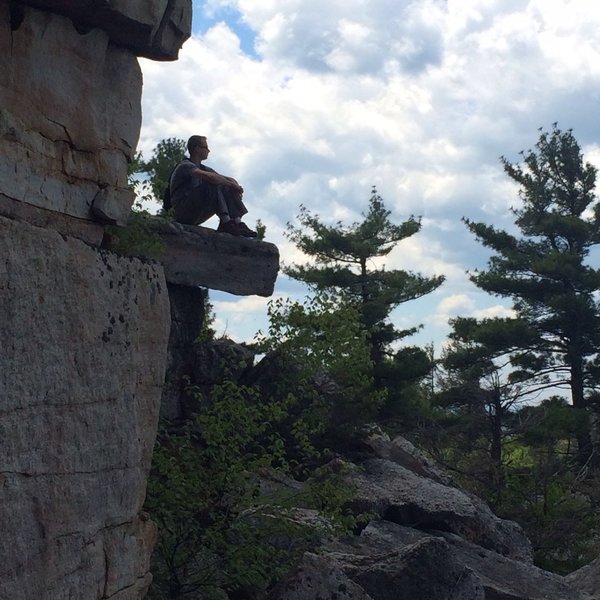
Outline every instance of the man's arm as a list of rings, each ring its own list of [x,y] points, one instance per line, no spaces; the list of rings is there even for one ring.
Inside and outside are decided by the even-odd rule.
[[[195,168],[190,171],[190,175],[204,180],[215,185],[221,185],[226,187],[230,187],[238,191],[243,192],[243,188],[238,183],[235,179],[220,174],[213,170],[203,170],[199,168]]]

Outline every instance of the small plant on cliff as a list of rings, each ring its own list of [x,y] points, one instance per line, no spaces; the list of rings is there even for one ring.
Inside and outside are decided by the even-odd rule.
[[[164,251],[165,247],[159,235],[153,230],[149,221],[152,217],[147,211],[142,208],[141,204],[136,203],[132,209],[126,227],[109,226],[105,229],[110,238],[110,249],[120,254],[155,259],[160,257]]]

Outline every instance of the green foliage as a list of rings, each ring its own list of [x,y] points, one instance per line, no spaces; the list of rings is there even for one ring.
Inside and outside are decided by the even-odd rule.
[[[426,377],[430,376],[434,365],[431,357],[426,350],[415,346],[406,346],[401,348],[381,365],[378,371],[380,383],[386,392],[386,400],[377,418],[388,430],[401,432],[415,428],[422,418],[429,415],[431,408],[431,392],[423,381]]]
[[[135,192],[137,197],[133,208],[138,211],[143,211],[142,206],[144,202],[147,202],[153,199],[150,188],[149,183],[146,179],[138,177],[144,170],[144,165],[142,153],[138,152],[128,166],[128,185],[131,190]]]
[[[299,218],[301,229],[289,224],[287,235],[299,249],[315,261],[314,265],[290,265],[283,270],[291,277],[307,283],[313,290],[326,290],[340,297],[355,302],[359,308],[361,321],[369,335],[375,362],[380,362],[380,355],[386,345],[415,331],[399,332],[386,320],[393,309],[400,304],[420,297],[436,289],[443,281],[443,276],[429,278],[399,270],[371,269],[370,264],[373,259],[387,256],[399,242],[420,231],[420,222],[412,216],[400,225],[393,225],[388,218],[391,214],[374,188],[362,223],[355,223],[348,227],[339,222],[332,226],[325,225],[302,206]]]
[[[261,598],[269,585],[286,571],[309,541],[314,543],[315,529],[306,527],[293,518],[289,501],[285,494],[267,499],[261,496],[258,475],[273,464],[285,462],[282,446],[272,424],[279,420],[282,408],[260,400],[253,389],[225,382],[212,388],[209,404],[180,431],[171,434],[164,428],[156,445],[145,506],[159,526],[159,537],[153,569],[155,580],[151,597],[158,598],[180,597],[201,590],[205,598],[221,598],[224,592],[243,593],[245,598]],[[192,388],[189,393],[197,395],[201,392]]]
[[[290,413],[295,419],[294,432],[306,452],[315,447],[318,439],[327,439],[330,444],[332,437],[347,437],[355,427],[371,420],[379,410],[385,395],[373,389],[372,370],[365,330],[359,324],[357,308],[351,303],[342,301],[326,293],[320,293],[303,304],[286,299],[277,299],[271,302],[268,310],[270,323],[268,335],[259,345],[261,352],[276,352],[280,364],[277,387],[271,391],[278,398],[286,398],[295,408]]]
[[[491,259],[488,271],[473,274],[471,279],[485,291],[513,298],[517,315],[539,334],[538,352],[559,357],[572,373],[576,361],[583,361],[587,355],[595,355],[600,342],[600,317],[594,293],[600,286],[600,270],[591,268],[584,262],[591,248],[600,242],[600,205],[594,195],[596,169],[588,163],[584,164],[578,145],[571,132],[562,132],[555,127],[551,134],[542,133],[534,151],[523,153],[524,167],[503,160],[506,173],[521,185],[522,208],[515,210],[516,222],[524,235],[520,239],[486,225],[465,220],[466,224],[482,243],[498,253]]]
[[[600,481],[597,476],[587,477],[585,472],[577,465],[577,447],[575,441],[579,430],[586,427],[586,415],[575,410],[561,397],[552,397],[535,406],[524,406],[506,413],[503,429],[501,463],[496,462],[490,451],[490,437],[484,433],[486,426],[476,402],[470,406],[458,395],[454,398],[464,410],[444,413],[441,436],[430,450],[444,464],[454,472],[455,481],[487,501],[499,516],[519,522],[532,543],[536,565],[561,574],[565,574],[590,562],[599,552],[600,516],[597,509],[600,499]],[[501,480],[494,479],[493,473],[501,474]]]
[[[585,410],[575,409],[567,403],[565,399],[559,396],[553,396],[536,405],[522,407],[518,414],[519,421],[524,424],[523,431],[523,441],[532,448],[545,448],[550,453],[554,451],[558,452],[566,458],[574,459],[574,450],[570,445],[558,447],[559,441],[567,442],[576,437],[579,432],[585,431],[587,424],[587,416]]]
[[[112,225],[106,227],[106,231],[111,240],[111,249],[116,252],[124,255],[155,259],[160,258],[165,249],[164,244],[158,234],[151,228],[151,222],[152,216],[137,203],[132,209],[126,227],[120,227]]]
[[[151,190],[154,186],[150,187],[148,180],[138,178],[140,174],[150,168],[155,168],[161,173],[166,169],[166,165],[159,166],[158,157],[165,155],[165,147],[171,147],[175,142],[167,140],[168,144],[161,147],[160,143],[155,151],[153,167],[148,167],[148,163],[144,163],[141,151],[136,154],[128,167],[128,182],[130,189],[136,192],[138,196],[133,206],[126,227],[120,227],[113,225],[105,227],[110,239],[111,250],[126,255],[150,258],[159,258],[164,252],[164,245],[159,235],[152,229],[151,224],[152,215],[143,207],[143,203],[154,199]],[[171,220],[172,214],[166,212],[162,217]]]
[[[600,209],[594,193],[596,169],[584,162],[572,132],[562,132],[555,127],[551,133],[542,133],[535,149],[522,154],[524,165],[513,165],[502,158],[506,173],[520,185],[521,207],[514,211],[521,237],[466,219],[466,225],[485,246],[495,251],[486,271],[472,273],[471,280],[489,293],[512,298],[515,317],[502,319],[457,318],[452,322],[453,330],[442,361],[446,373],[437,397],[436,422],[420,439],[428,442],[430,451],[456,474],[457,481],[488,501],[499,515],[518,521],[533,542],[536,564],[564,574],[590,561],[598,552],[600,488],[592,467],[599,465],[590,437],[590,414],[594,409],[594,389],[598,384],[598,348],[600,341],[600,313],[596,295],[600,282],[600,272],[586,262],[592,247],[599,243]],[[571,388],[571,406],[563,398],[553,397],[534,406],[520,406],[523,399],[557,386]]]
[[[184,158],[186,151],[186,141],[176,138],[162,139],[153,150],[152,158],[147,161],[140,160],[140,171],[147,173],[149,176],[150,190],[155,199],[161,199],[168,184],[170,175],[175,166]]]
[[[257,240],[262,242],[265,238],[266,234],[266,227],[259,218],[256,223],[255,229],[257,234]]]
[[[592,561],[600,550],[598,539],[600,532],[600,516],[597,510],[597,505],[600,498],[600,482],[598,478],[584,479],[579,477],[572,455],[562,455],[569,440],[554,440],[554,447],[534,447],[515,444],[509,456],[506,472],[506,492],[501,503],[495,507],[501,516],[515,520],[521,524],[532,543],[535,563],[539,567],[564,575]]]
[[[419,329],[420,325],[404,330],[397,330],[389,319],[391,311],[401,304],[428,294],[441,285],[444,276],[428,277],[401,270],[387,271],[384,266],[378,268],[373,266],[373,260],[388,256],[398,243],[418,232],[421,226],[419,220],[412,217],[399,225],[391,224],[390,215],[377,191],[373,188],[368,210],[361,222],[346,226],[339,222],[332,226],[324,224],[302,206],[299,217],[301,228],[288,224],[287,235],[303,253],[313,259],[313,264],[293,265],[283,268],[286,274],[307,284],[315,292],[326,292],[338,301],[355,307],[357,320],[366,335],[372,366],[372,376],[376,388],[386,392],[387,399],[381,416],[390,419],[408,421],[423,409],[424,396],[418,380],[429,373],[431,365],[424,351],[416,348],[406,348],[399,351],[391,347],[394,343],[413,334]]]
[[[145,506],[160,530],[153,568],[155,579],[150,598],[175,598],[200,591],[205,598],[243,597],[250,600],[264,598],[270,585],[283,575],[307,548],[315,549],[322,534],[334,530],[349,533],[365,515],[354,516],[346,509],[353,490],[343,482],[344,468],[335,460],[327,442],[364,422],[377,407],[381,395],[373,392],[369,376],[369,351],[353,307],[336,305],[331,299],[321,295],[304,305],[281,300],[271,303],[269,338],[261,342],[261,349],[274,357],[276,377],[254,385],[240,385],[228,380],[212,387],[208,393],[190,385],[188,391],[200,408],[196,416],[177,431],[163,427],[156,446]],[[291,475],[297,479],[294,485],[261,486],[261,481],[286,481]],[[300,507],[318,512],[320,523],[308,522]]]
[[[572,406],[583,409],[590,408],[588,398],[600,382],[597,366],[600,343],[600,305],[597,295],[600,284],[600,270],[590,266],[587,261],[591,249],[600,243],[600,204],[594,194],[596,175],[596,168],[584,161],[578,144],[571,131],[561,132],[555,124],[551,133],[542,132],[534,150],[522,153],[523,165],[514,165],[502,158],[506,173],[520,185],[521,207],[513,211],[523,237],[517,237],[487,225],[464,219],[467,226],[480,242],[497,253],[489,260],[489,270],[472,274],[471,279],[477,286],[491,293],[512,298],[517,319],[525,323],[531,334],[527,336],[512,362],[523,367],[514,376],[522,381],[528,379],[537,385],[550,383],[570,387]],[[596,467],[600,465],[589,432],[578,435],[580,461],[583,465],[592,456]]]

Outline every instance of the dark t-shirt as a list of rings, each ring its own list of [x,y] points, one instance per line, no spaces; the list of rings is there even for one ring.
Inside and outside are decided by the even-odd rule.
[[[191,175],[191,171],[197,168],[204,171],[211,172],[215,170],[200,164],[193,163],[189,158],[185,158],[177,165],[172,174],[170,180],[170,194],[172,206],[176,206],[178,202],[185,198],[196,188],[202,184],[202,179]]]

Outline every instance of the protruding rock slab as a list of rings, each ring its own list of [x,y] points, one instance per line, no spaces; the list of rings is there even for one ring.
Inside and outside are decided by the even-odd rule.
[[[20,0],[21,3],[64,15],[72,19],[81,31],[85,32],[86,28],[98,28],[105,31],[113,43],[126,47],[135,54],[158,60],[175,60],[181,47],[191,34],[192,4],[191,0]]]
[[[79,240],[0,217],[0,401],[0,596],[13,600],[76,598],[140,598],[149,583],[148,562],[155,535],[155,526],[138,516],[144,501],[146,483],[157,426],[170,323],[168,294],[162,269],[155,264],[94,249]]]
[[[238,295],[256,295],[268,297],[272,295],[279,268],[279,252],[276,246],[270,243],[234,236],[203,227],[184,225],[177,223],[168,223],[157,219],[152,222],[152,227],[160,236],[165,246],[164,254],[158,259],[164,266],[166,280],[172,284],[188,286],[199,286],[223,291]]]

